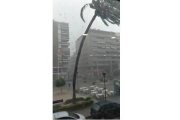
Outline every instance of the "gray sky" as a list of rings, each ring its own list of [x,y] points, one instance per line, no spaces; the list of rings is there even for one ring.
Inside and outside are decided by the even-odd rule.
[[[80,11],[84,4],[89,3],[91,3],[91,0],[53,0],[53,19],[60,22],[65,22],[69,23],[70,40],[71,56],[75,49],[75,42],[79,36],[83,34],[87,26],[93,15],[94,11],[94,10],[89,7],[86,8],[84,12],[84,18],[86,22],[85,23],[81,20],[80,15]],[[108,31],[120,32],[119,31],[119,26],[115,25],[113,25],[109,24],[109,26],[105,26],[101,19],[97,17],[94,22],[92,26],[90,27],[93,28]]]

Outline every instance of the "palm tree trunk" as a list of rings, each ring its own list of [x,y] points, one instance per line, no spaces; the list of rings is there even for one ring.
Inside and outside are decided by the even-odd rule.
[[[83,35],[82,38],[82,40],[81,40],[79,48],[76,59],[75,64],[74,72],[73,77],[73,101],[75,104],[76,94],[76,78],[78,67],[79,60],[82,48],[86,37],[86,35]],[[95,13],[90,22],[84,34],[87,34],[89,30],[97,15],[96,12]]]

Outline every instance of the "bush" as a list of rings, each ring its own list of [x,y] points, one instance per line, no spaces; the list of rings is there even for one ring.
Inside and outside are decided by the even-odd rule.
[[[69,99],[65,101],[64,104],[68,104],[73,102],[73,99]],[[76,102],[80,101],[84,101],[84,98],[82,97],[77,98],[75,100]]]
[[[94,101],[92,100],[90,100],[86,102],[83,104],[86,106],[93,104]]]
[[[65,85],[65,80],[62,78],[58,79],[55,81],[56,88],[57,87],[61,87]]]
[[[54,105],[53,108],[53,113],[55,110],[55,112],[60,110],[61,108],[61,106],[59,105]]]
[[[75,102],[86,101],[87,101],[91,100],[91,97],[85,97],[87,98],[81,97],[77,98],[76,98]],[[66,104],[73,103],[73,99],[69,99],[65,101],[64,104]]]
[[[67,104],[63,105],[65,106],[55,105],[53,107],[53,112],[55,112],[67,110],[67,111],[71,110],[75,110],[80,108],[84,108],[92,104],[93,102],[93,100],[89,100],[87,101],[82,101],[78,103],[74,104],[73,103]]]
[[[92,97],[88,97],[84,99],[87,101],[92,99],[90,98]]]

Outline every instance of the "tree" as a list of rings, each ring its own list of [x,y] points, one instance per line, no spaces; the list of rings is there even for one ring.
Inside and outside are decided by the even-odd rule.
[[[85,22],[83,15],[83,13],[86,7],[89,6],[90,8],[95,10],[94,14],[83,35],[80,44],[78,51],[77,56],[75,63],[74,71],[73,76],[73,100],[75,103],[76,96],[76,92],[75,94],[76,88],[76,79],[78,67],[79,60],[82,48],[87,34],[90,28],[96,17],[100,17],[103,23],[107,26],[108,26],[108,22],[112,24],[120,25],[120,6],[119,1],[115,0],[92,0],[92,2],[84,5],[81,9],[80,15],[82,20]]]
[[[61,91],[62,93],[62,88],[65,84],[65,80],[62,78],[60,78],[56,80],[55,83],[56,88],[57,87],[61,87]]]

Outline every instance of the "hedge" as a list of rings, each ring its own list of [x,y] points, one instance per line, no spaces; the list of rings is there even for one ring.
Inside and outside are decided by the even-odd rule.
[[[64,104],[68,104],[73,102],[73,99],[67,99],[64,103]],[[84,98],[82,97],[77,98],[75,100],[76,102],[80,101],[84,101]]]
[[[87,101],[92,99],[90,98],[92,97],[88,97],[84,99]]]
[[[80,98],[76,98],[75,101],[77,102],[82,101],[86,101],[91,100],[91,97],[83,98],[85,97],[78,97]],[[64,104],[68,104],[73,102],[73,99],[69,99],[65,101]]]
[[[82,101],[74,104],[72,103],[61,106],[59,105],[54,105],[53,108],[53,112],[63,111],[66,110],[64,111],[75,110],[80,108],[84,108],[92,104],[93,104],[93,100],[89,100],[85,101]]]

